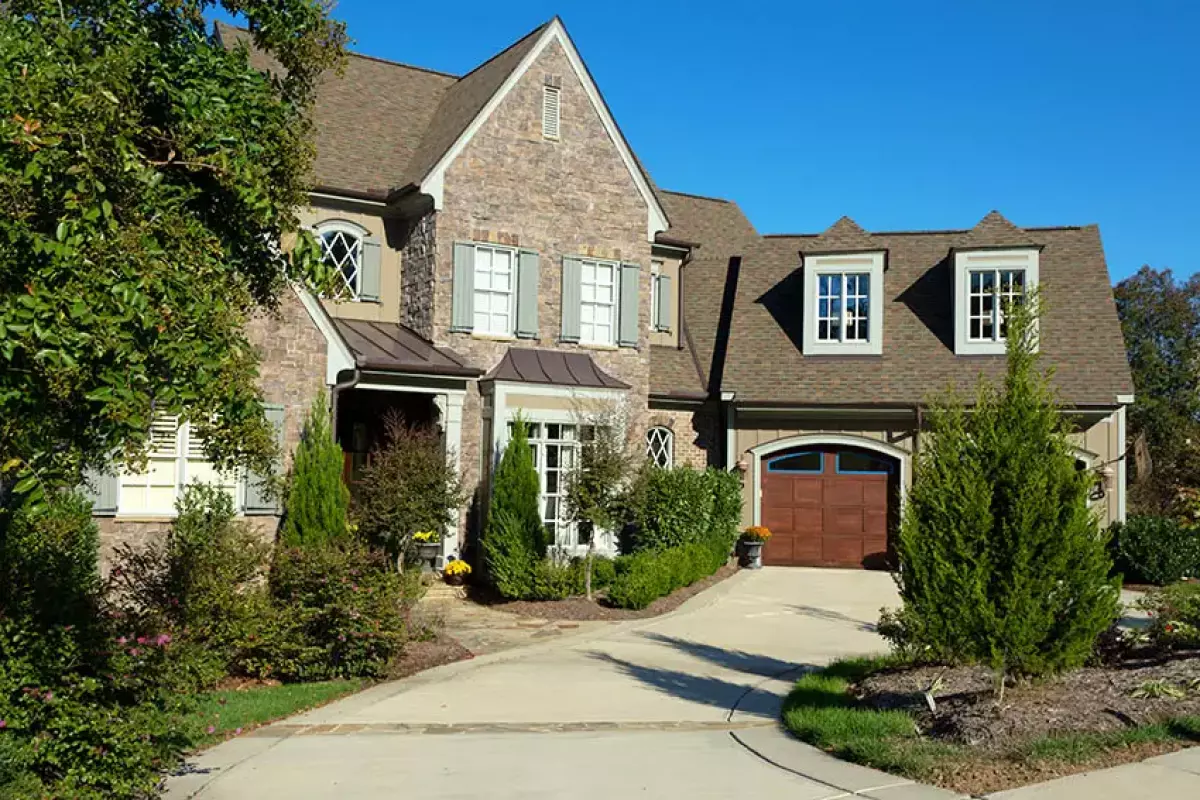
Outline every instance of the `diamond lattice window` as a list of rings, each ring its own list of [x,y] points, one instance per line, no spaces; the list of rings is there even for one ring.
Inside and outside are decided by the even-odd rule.
[[[324,229],[319,235],[323,257],[326,264],[336,270],[341,277],[350,296],[356,300],[359,295],[359,286],[362,258],[362,236],[354,231],[341,227]]]
[[[662,468],[671,468],[673,463],[673,433],[669,428],[661,427],[653,427],[648,430],[646,435],[647,457],[655,465]]]

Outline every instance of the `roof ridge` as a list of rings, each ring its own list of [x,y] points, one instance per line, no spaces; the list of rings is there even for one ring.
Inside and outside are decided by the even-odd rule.
[[[678,191],[658,187],[658,190],[670,194],[697,199],[706,200],[728,204],[737,204],[733,201],[728,199]]]
[[[526,34],[513,41],[510,45],[495,53],[490,57],[477,65],[465,74],[458,76],[458,80],[461,81],[472,75],[531,37],[543,31],[553,23],[558,17],[556,16],[551,19],[541,24]]]
[[[456,74],[440,70],[376,56],[347,49],[345,55],[390,65],[456,79],[463,77]],[[217,19],[213,24],[237,32],[251,34],[249,28],[228,23]]]

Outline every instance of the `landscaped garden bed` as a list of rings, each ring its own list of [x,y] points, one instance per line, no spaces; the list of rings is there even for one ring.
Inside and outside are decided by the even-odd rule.
[[[848,760],[971,795],[987,793],[1077,772],[1125,763],[1200,744],[1200,652],[1166,654],[1133,653],[1113,665],[1086,667],[1062,676],[1010,686],[998,703],[994,673],[983,667],[904,666],[889,658],[843,661],[801,679],[784,705],[784,724],[801,739]],[[932,688],[933,709],[925,695]]]
[[[550,620],[587,621],[615,621],[655,617],[673,611],[693,597],[736,573],[737,567],[731,564],[719,568],[715,573],[657,599],[644,608],[639,609],[623,608],[609,604],[603,594],[599,594],[593,601],[581,596],[570,597],[560,600],[520,600],[508,601],[488,587],[473,587],[470,595],[473,600],[493,606],[498,610],[509,612],[525,617]]]

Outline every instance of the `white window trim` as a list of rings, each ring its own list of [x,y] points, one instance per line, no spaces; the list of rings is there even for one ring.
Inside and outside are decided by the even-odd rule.
[[[804,320],[802,336],[803,352],[805,356],[833,355],[881,355],[883,332],[883,277],[885,252],[880,251],[867,253],[810,255],[804,257]],[[818,341],[818,288],[820,275],[866,273],[869,277],[868,322],[868,337],[867,341],[833,342]]]
[[[957,355],[1003,355],[1006,350],[1006,341],[998,335],[995,341],[979,341],[969,339],[970,283],[970,272],[990,270],[1001,271],[1024,271],[1024,290],[1027,295],[1039,286],[1040,250],[1036,247],[1011,249],[954,250],[954,287],[955,351]]]
[[[666,468],[673,468],[675,464],[674,443],[675,434],[673,430],[663,425],[658,425],[647,428],[646,437],[646,451],[647,458],[658,466],[662,466]],[[667,463],[664,465],[659,465],[652,451],[652,446],[651,437],[652,433],[661,431],[665,445],[663,449]]]
[[[333,219],[321,221],[310,228],[319,241],[325,234],[338,232],[356,237],[359,241],[358,252],[358,261],[353,287],[344,281],[350,293],[349,297],[339,299],[350,302],[361,302],[361,292],[363,253],[366,239],[370,237],[370,232],[362,226],[346,220]],[[325,256],[324,245],[320,242],[322,260]],[[344,279],[339,267],[338,269],[340,276]]]
[[[580,256],[580,280],[581,284],[580,301],[580,333],[579,344],[584,346],[610,348],[617,346],[619,337],[618,328],[620,323],[621,282],[622,272],[621,263],[612,260]],[[583,267],[589,262],[597,266],[611,267],[613,276],[612,291],[612,299],[609,305],[611,314],[609,327],[610,335],[607,341],[586,338],[583,334],[582,306],[586,304],[597,306],[602,305],[594,301],[583,301],[582,296],[582,286],[583,282],[582,273]],[[594,315],[591,328],[595,329]]]
[[[170,456],[148,453],[147,471],[135,474],[120,470],[117,481],[116,519],[163,518],[173,518],[177,516],[176,503],[184,490],[192,481],[188,471],[188,461],[208,461],[203,458],[189,457],[192,426],[190,422],[177,423],[174,445],[174,454]],[[125,495],[128,488],[126,484],[128,478],[133,477],[148,479],[150,466],[149,461],[174,461],[173,499],[169,508],[154,508],[130,509]],[[235,514],[242,515],[245,506],[246,480],[244,470],[238,469],[233,480]]]
[[[479,250],[483,248],[498,252],[508,252],[510,256],[510,263],[508,301],[508,329],[502,333],[490,330],[481,330],[475,323],[474,316],[472,316],[472,336],[488,339],[508,339],[516,337],[517,319],[517,285],[519,269],[519,253],[517,248],[485,242],[472,242],[474,249],[472,268],[473,274],[473,287],[472,308],[476,307],[477,294],[481,291],[494,291],[478,289],[478,262]]]

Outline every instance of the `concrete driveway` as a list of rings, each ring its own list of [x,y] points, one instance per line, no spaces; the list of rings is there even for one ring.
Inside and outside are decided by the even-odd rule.
[[[779,703],[796,671],[844,655],[877,652],[884,647],[873,628],[880,609],[898,601],[889,575],[857,571],[768,568],[737,574],[664,617],[628,623],[432,670],[410,679],[387,684],[220,745],[194,760],[191,773],[170,780],[168,796],[236,800],[244,798],[475,798],[693,798],[751,796],[811,800],[845,796],[849,790],[880,798],[907,797],[919,787],[897,778],[839,762],[783,736],[777,725]],[[809,758],[797,767],[797,753]]]

